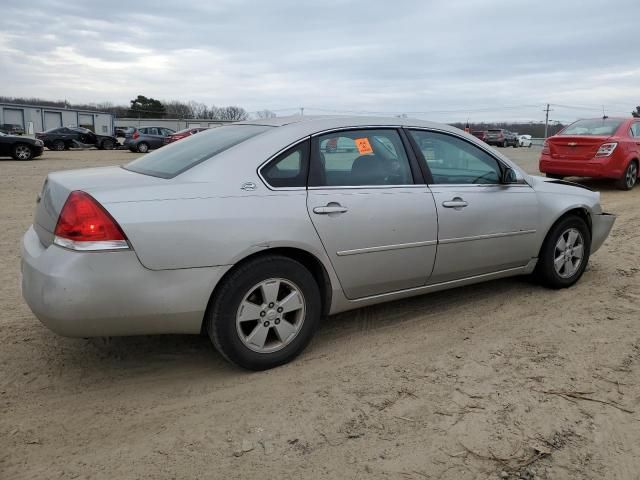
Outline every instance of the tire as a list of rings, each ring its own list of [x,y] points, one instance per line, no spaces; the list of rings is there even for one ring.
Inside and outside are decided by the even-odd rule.
[[[52,148],[51,149],[55,151],[64,151],[66,147],[64,141],[60,140],[54,140],[51,145]]]
[[[504,140],[501,145],[504,149],[505,148],[509,145],[508,144],[507,140]]]
[[[112,140],[108,139],[107,139],[103,141],[100,146],[100,149],[107,150],[112,150],[114,147],[114,143]]]
[[[34,157],[34,153],[32,148],[28,145],[23,143],[17,143],[12,149],[12,156],[15,160],[26,161],[30,160]]]
[[[637,182],[638,176],[638,160],[632,160],[628,165],[623,174],[621,178],[617,181],[616,186],[618,189],[627,191],[633,188]]]
[[[517,140],[515,142],[514,140],[513,148],[518,148],[520,146]]]
[[[258,371],[272,368],[289,362],[302,352],[312,338],[320,322],[322,305],[319,288],[312,274],[300,263],[287,257],[270,255],[249,261],[230,273],[216,292],[205,318],[207,332],[214,346],[228,361],[246,369]],[[295,301],[296,310],[281,314],[278,302],[289,296]],[[270,300],[264,296],[260,284],[267,285],[276,304],[266,302]],[[285,325],[288,337],[283,341],[278,334]],[[258,339],[255,343],[248,340],[253,335]],[[291,297],[293,291],[299,292],[298,296]],[[287,321],[283,315],[289,316]]]
[[[563,175],[548,173],[547,173],[544,175],[548,178],[556,179],[560,180],[564,179],[564,177]]]
[[[137,144],[136,151],[139,153],[147,153],[149,150],[149,145],[145,142],[141,142]]]
[[[555,223],[548,233],[542,246],[534,274],[540,283],[550,288],[556,289],[567,288],[575,284],[581,277],[588,263],[591,244],[591,235],[588,227],[583,219],[575,215],[567,215]],[[579,255],[577,249],[578,245],[582,247]],[[564,247],[561,241],[561,237],[564,241]],[[576,239],[571,243],[572,238]]]

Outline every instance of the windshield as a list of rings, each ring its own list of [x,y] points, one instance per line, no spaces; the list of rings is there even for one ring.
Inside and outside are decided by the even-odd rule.
[[[171,144],[135,160],[123,167],[128,170],[139,173],[164,178],[172,178],[206,160],[273,127],[253,125],[229,125],[212,129]]]
[[[570,125],[557,135],[570,135],[575,136],[579,135],[590,136],[612,136],[621,124],[623,120],[613,119],[591,119],[587,120],[580,120]]]

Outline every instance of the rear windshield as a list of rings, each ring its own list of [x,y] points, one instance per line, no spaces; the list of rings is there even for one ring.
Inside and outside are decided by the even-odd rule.
[[[569,135],[576,136],[574,135],[595,136],[612,136],[621,124],[623,120],[613,119],[589,119],[587,120],[580,120],[570,125],[560,132],[559,135]]]
[[[164,178],[172,178],[206,160],[273,127],[254,125],[229,125],[215,128],[173,143],[133,161],[122,168],[138,173]]]

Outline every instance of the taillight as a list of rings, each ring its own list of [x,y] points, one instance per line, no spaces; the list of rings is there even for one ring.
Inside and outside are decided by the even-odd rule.
[[[541,154],[546,155],[550,155],[550,150],[548,141],[545,140],[543,144],[543,148],[542,149]]]
[[[135,139],[139,138],[140,135],[138,131],[135,131],[133,134],[133,139]]]
[[[104,250],[125,249],[129,248],[127,239],[120,227],[110,214],[90,195],[82,191],[73,191],[66,200],[58,219],[54,234],[54,243],[59,246],[74,250],[90,251],[97,250]]]
[[[605,143],[601,145],[596,153],[595,157],[607,157],[611,155],[617,146],[617,142],[612,142],[610,143]]]

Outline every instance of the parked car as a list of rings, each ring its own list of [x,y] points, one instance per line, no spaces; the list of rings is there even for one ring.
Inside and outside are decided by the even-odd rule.
[[[602,211],[599,194],[577,184],[532,176],[476,138],[450,126],[410,119],[340,117],[310,118],[300,116],[261,120],[261,125],[239,122],[202,132],[120,166],[49,173],[31,225],[22,242],[22,290],[29,307],[43,323],[58,334],[81,337],[170,333],[207,333],[217,349],[227,359],[247,369],[267,369],[290,361],[306,347],[324,316],[369,305],[507,276],[531,274],[550,288],[571,287],[583,274],[590,256],[602,246],[616,218]],[[349,152],[323,154],[334,138],[336,145],[350,144]]]
[[[190,136],[196,134],[209,128],[205,127],[192,127],[194,128],[189,128],[181,130],[170,135],[165,137],[164,138],[163,142],[165,145]]]
[[[0,124],[0,132],[3,133],[10,135],[24,135],[25,131],[24,129],[21,125],[15,124]]]
[[[161,127],[148,126],[146,127],[131,127],[126,130],[123,146],[128,148],[133,152],[145,153],[152,149],[157,149],[163,146],[165,138],[175,133],[175,131],[169,128]]]
[[[96,134],[90,130],[82,127],[57,127],[40,133],[36,133],[36,138],[42,140],[45,146],[50,150],[62,151],[71,148],[86,148],[93,147],[105,150],[112,150],[117,144],[117,139],[112,136]]]
[[[618,189],[631,190],[637,182],[640,162],[640,118],[612,118],[602,118],[578,120],[545,141],[539,161],[539,170],[552,178],[563,178],[567,176],[574,176],[615,179]]]
[[[532,139],[531,135],[519,135],[518,138],[518,146],[521,147],[526,147],[531,148],[532,144]]]
[[[22,136],[10,135],[0,131],[0,156],[10,156],[17,160],[30,160],[38,156],[42,155],[44,147],[43,141]]]
[[[484,140],[487,144],[491,145],[496,146],[506,147],[510,145],[517,149],[518,145],[518,138],[514,133],[509,131],[505,129],[488,129],[486,137]]]
[[[489,132],[482,130],[478,130],[470,132],[472,135],[481,140],[484,141],[486,140],[487,134]]]

